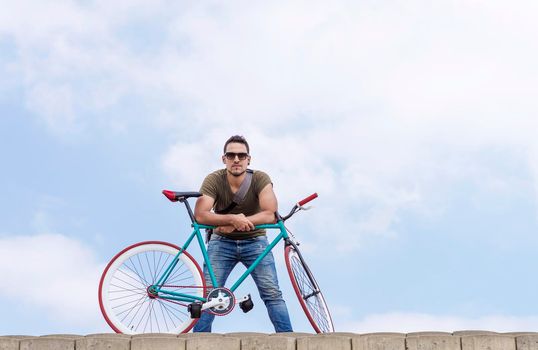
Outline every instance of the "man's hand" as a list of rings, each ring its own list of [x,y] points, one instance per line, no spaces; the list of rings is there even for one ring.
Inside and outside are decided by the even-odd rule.
[[[241,213],[242,214],[237,214],[233,215],[232,220],[232,226],[238,231],[248,231],[253,230],[255,226],[245,215]]]
[[[219,226],[215,228],[215,232],[219,233],[228,234],[233,232],[234,230],[235,232],[235,227],[231,225],[226,225],[228,226]]]

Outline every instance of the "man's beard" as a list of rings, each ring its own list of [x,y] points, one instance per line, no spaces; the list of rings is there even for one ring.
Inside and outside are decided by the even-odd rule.
[[[231,175],[235,177],[239,177],[244,174],[246,170],[243,170],[239,173],[235,173],[231,171],[233,170],[228,170],[228,173]]]

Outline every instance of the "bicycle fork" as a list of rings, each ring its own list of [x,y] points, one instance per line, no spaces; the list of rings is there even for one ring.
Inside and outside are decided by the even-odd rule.
[[[305,269],[305,271],[310,282],[314,288],[313,289],[312,293],[311,293],[307,295],[303,295],[303,299],[306,300],[313,296],[317,295],[317,294],[321,293],[319,286],[313,276],[313,274],[298,248],[298,244],[296,244],[293,240],[289,238],[285,238],[285,246],[289,246],[290,245],[293,247]]]

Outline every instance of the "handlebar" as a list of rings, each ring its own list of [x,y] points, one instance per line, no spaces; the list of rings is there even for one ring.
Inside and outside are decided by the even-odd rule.
[[[300,201],[295,205],[294,206],[286,216],[282,217],[278,214],[279,218],[283,221],[285,221],[288,219],[293,215],[300,210],[305,210],[304,205],[309,202],[318,197],[318,193],[314,193],[309,196],[305,198]]]
[[[299,207],[301,207],[305,205],[305,204],[318,197],[318,194],[316,193],[314,193],[309,196],[305,198],[297,203]]]

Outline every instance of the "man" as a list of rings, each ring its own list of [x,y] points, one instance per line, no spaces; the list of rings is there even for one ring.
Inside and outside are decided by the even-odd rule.
[[[253,171],[251,184],[242,201],[225,214],[219,214],[211,210],[221,210],[229,206],[247,175],[247,167],[250,163],[249,145],[243,136],[232,136],[226,141],[222,158],[225,168],[209,174],[205,179],[200,190],[203,195],[197,199],[194,213],[198,223],[217,226],[208,244],[208,253],[219,286],[223,286],[235,265],[240,262],[248,268],[269,244],[264,230],[254,230],[255,225],[275,222],[275,213],[277,209],[277,202],[269,176],[261,171]],[[291,332],[292,328],[286,305],[279,288],[273,254],[270,252],[251,273],[276,332]],[[193,332],[210,332],[215,315],[204,311],[200,319],[194,328]],[[207,283],[212,284],[207,269],[204,265],[204,273]]]

